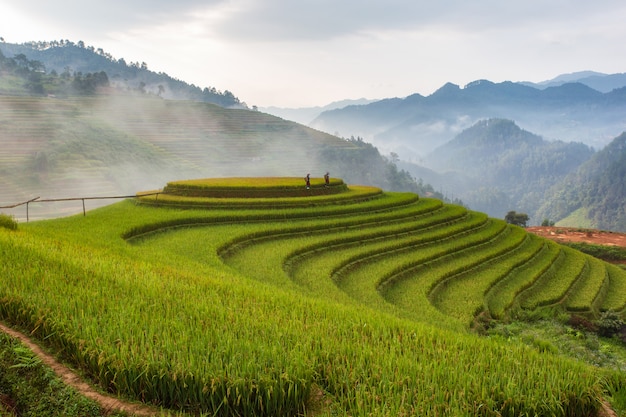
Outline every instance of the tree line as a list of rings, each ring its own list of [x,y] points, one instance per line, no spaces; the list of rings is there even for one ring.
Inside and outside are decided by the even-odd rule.
[[[55,70],[60,73],[65,71],[70,66],[76,66],[74,72],[91,73],[106,72],[111,82],[110,87],[141,93],[154,94],[165,98],[189,100],[213,103],[223,107],[247,108],[246,103],[240,101],[233,93],[228,90],[221,91],[214,87],[208,87],[202,88],[193,84],[189,84],[162,72],[157,73],[149,70],[147,62],[128,62],[123,58],[117,59],[101,48],[86,45],[83,41],[74,42],[67,40],[45,41],[29,42],[18,45],[10,44],[5,44],[3,50],[8,51],[14,51],[15,55],[21,53],[32,59],[43,61],[47,65],[49,70]]]
[[[98,89],[110,86],[108,75],[103,71],[93,73],[71,72],[68,66],[60,75],[54,69],[47,74],[45,65],[41,61],[35,60],[30,60],[23,54],[18,54],[11,58],[5,56],[0,49],[0,76],[5,77],[13,76],[24,81],[22,85],[26,92],[35,95],[55,94],[78,95],[88,95],[95,94]]]

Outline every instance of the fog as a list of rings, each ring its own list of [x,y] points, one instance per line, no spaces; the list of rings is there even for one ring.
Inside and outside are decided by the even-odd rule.
[[[0,133],[0,145],[9,151],[0,152],[0,206],[9,206],[37,197],[41,200],[135,195],[138,191],[161,190],[169,181],[194,178],[242,176],[287,176],[304,177],[308,172],[315,178],[331,168],[318,161],[317,148],[330,136],[272,116],[247,110],[230,110],[204,103],[166,100],[152,96],[132,94],[115,94],[86,98],[40,98],[0,99],[0,116],[6,124]],[[35,220],[83,213],[83,200],[53,202],[34,202],[11,209],[0,209],[4,213],[13,215],[20,221]],[[85,199],[86,212],[100,206],[115,203],[117,199]],[[22,113],[22,118],[11,117]]]

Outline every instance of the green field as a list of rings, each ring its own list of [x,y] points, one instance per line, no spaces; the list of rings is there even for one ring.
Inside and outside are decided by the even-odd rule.
[[[72,217],[21,224],[16,231],[0,228],[0,319],[25,331],[111,393],[193,415],[242,416],[312,415],[345,416],[595,416],[611,394],[624,388],[625,374],[497,338],[484,338],[470,331],[477,315],[503,318],[520,311],[547,307],[594,318],[607,309],[623,312],[626,305],[626,272],[584,254],[528,234],[520,228],[458,206],[412,194],[384,192],[373,187],[347,186],[336,177],[332,182],[333,192],[307,195],[301,178],[236,179],[168,183],[170,193],[127,200]],[[282,189],[283,196],[258,197],[258,189]],[[194,185],[201,196],[176,193],[184,185]],[[315,177],[311,187],[326,188]]]

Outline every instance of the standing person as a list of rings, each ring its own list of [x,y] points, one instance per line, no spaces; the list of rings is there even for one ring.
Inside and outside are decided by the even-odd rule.
[[[308,172],[305,178],[304,177],[306,185],[306,189],[310,189],[310,175]]]
[[[326,172],[324,176],[325,184],[326,187],[330,186],[329,185],[329,172]]]

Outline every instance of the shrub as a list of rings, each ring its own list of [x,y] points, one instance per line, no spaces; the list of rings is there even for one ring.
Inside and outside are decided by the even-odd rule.
[[[620,332],[625,323],[617,312],[610,310],[609,311],[603,312],[600,318],[596,322],[598,330],[598,334],[605,337],[610,337]]]
[[[17,222],[13,216],[2,213],[0,213],[0,227],[2,227],[6,228],[10,230],[16,230],[18,225]]]

